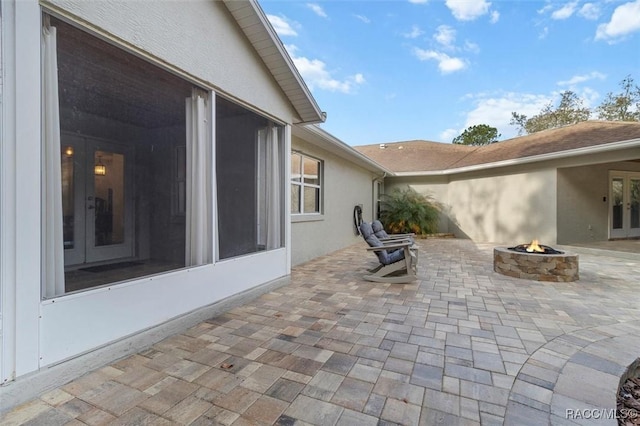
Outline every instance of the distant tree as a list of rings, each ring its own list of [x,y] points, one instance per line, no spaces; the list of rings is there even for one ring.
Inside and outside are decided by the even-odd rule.
[[[469,126],[463,133],[456,137],[452,141],[454,144],[471,145],[477,146],[482,145],[487,145],[498,141],[498,138],[502,135],[498,133],[497,128],[484,124]]]
[[[640,86],[636,85],[630,74],[619,83],[622,92],[614,95],[613,93],[609,92],[603,102],[595,109],[599,119],[614,121],[640,121]]]
[[[540,131],[577,123],[588,120],[591,113],[589,109],[583,106],[583,100],[572,91],[568,90],[561,93],[561,100],[556,108],[551,101],[538,114],[530,118],[523,114],[512,112],[512,118],[509,124],[519,126],[519,134],[528,133],[534,133]]]

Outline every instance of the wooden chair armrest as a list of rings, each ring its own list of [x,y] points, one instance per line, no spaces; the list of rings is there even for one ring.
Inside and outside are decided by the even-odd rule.
[[[412,242],[411,239],[407,238],[391,238],[387,239],[379,239],[379,240],[382,244],[387,245],[402,243],[407,242]]]
[[[389,238],[385,238],[379,239],[382,243],[391,243],[399,241],[409,241],[413,240],[413,237],[409,236],[401,236],[403,237],[397,236],[390,236]]]
[[[385,244],[384,246],[378,247],[371,247],[365,248],[369,251],[380,251],[384,250],[409,247],[412,245],[411,242],[401,242],[403,243]]]

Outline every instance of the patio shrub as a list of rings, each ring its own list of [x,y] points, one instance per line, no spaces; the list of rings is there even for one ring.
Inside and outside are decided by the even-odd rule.
[[[424,234],[435,233],[437,229],[441,205],[430,196],[419,193],[409,186],[405,189],[394,188],[390,194],[382,194],[380,204],[380,219],[389,233],[407,233]]]

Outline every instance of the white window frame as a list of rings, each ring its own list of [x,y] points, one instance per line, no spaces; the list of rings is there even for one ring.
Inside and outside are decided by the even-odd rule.
[[[324,171],[324,162],[320,159],[293,150],[290,157],[298,156],[300,159],[300,169],[296,174],[294,170],[291,170],[291,185],[299,186],[300,190],[300,194],[298,206],[299,208],[297,212],[291,212],[291,216],[318,216],[323,214],[323,193]],[[319,190],[319,200],[318,211],[306,212],[304,210],[305,201],[304,200],[304,188],[313,188]],[[317,162],[318,166],[318,184],[312,184],[304,182],[303,170],[305,159]],[[300,181],[293,180],[296,175],[300,177]]]

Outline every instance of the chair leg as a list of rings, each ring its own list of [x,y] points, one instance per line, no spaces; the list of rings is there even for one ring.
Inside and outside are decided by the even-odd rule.
[[[385,265],[380,264],[375,267],[375,268],[370,269],[366,270],[371,273],[375,273],[379,271]]]
[[[370,275],[366,275],[363,277],[366,281],[389,283],[408,283],[416,280],[417,278],[410,265],[410,260],[404,259],[404,260],[388,265],[382,266],[377,272]],[[400,275],[391,275],[400,272],[405,272]]]
[[[385,277],[380,277],[373,275],[369,276],[364,276],[363,278],[368,281],[384,283],[399,284],[409,283],[414,281],[418,278],[414,275],[405,275]]]
[[[417,249],[418,248],[414,249],[410,249],[409,253],[411,260],[411,268],[415,274],[416,272],[417,274],[418,253],[419,253]]]

